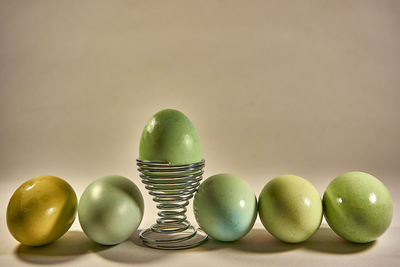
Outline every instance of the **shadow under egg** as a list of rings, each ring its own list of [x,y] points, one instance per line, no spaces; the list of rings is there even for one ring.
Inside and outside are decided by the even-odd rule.
[[[223,249],[230,248],[236,242],[225,242],[216,240],[209,236],[208,236],[206,240],[204,242],[197,246],[189,249],[191,251],[209,251]]]
[[[295,244],[282,242],[271,235],[264,229],[252,229],[247,235],[240,240],[234,243],[232,247],[234,249],[247,252],[258,253],[278,253],[293,250],[301,247],[301,244]]]
[[[54,264],[73,260],[79,256],[86,254],[92,251],[96,252],[105,248],[99,245],[88,239],[84,233],[80,231],[69,231],[59,239],[54,242],[47,245],[35,247],[33,246],[26,246],[21,244],[17,246],[14,252],[15,256],[20,260],[31,263],[38,264]]]
[[[241,239],[236,241],[230,242],[224,242],[216,240],[210,237],[202,244],[198,247],[193,249],[200,251],[208,251],[224,249],[233,250],[237,250],[245,252],[258,253],[276,253],[283,252],[299,248],[302,244],[295,244],[285,243],[280,241],[272,236],[264,229],[255,229],[253,228],[248,234]]]
[[[124,263],[143,263],[156,261],[161,259],[167,256],[169,251],[157,249],[150,248],[144,245],[139,237],[140,229],[134,232],[131,238],[119,244],[114,246],[110,246],[108,249],[97,252],[97,255],[107,260],[115,262]]]
[[[338,236],[334,231],[327,227],[322,226],[306,243],[305,241],[304,248],[323,253],[340,254],[349,254],[360,253],[369,249],[373,247],[377,242],[377,241],[361,244],[363,243],[353,243],[345,240]]]

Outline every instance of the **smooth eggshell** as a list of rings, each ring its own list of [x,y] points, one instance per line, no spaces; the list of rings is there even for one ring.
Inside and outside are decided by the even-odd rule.
[[[294,175],[283,175],[275,178],[268,182],[264,187],[259,198],[259,213],[261,221],[267,230],[274,236],[282,241],[290,243],[296,243],[304,241],[310,238],[317,230],[321,223],[323,211],[320,195],[313,185],[305,179]]]
[[[139,149],[139,160],[168,162],[173,165],[187,164],[202,161],[202,150],[200,140],[197,132],[191,121],[181,112],[173,109],[166,109],[157,113],[148,121],[143,130],[141,137]]]
[[[41,246],[53,242],[63,235],[70,227],[75,219],[77,203],[77,199],[74,191],[70,185],[65,181],[55,176],[39,176],[29,180],[24,183],[15,191],[10,200],[7,209],[7,221],[8,229],[15,239],[24,245],[35,246]]]
[[[393,203],[389,192],[382,182],[370,174],[362,172],[347,172],[335,178],[328,186],[324,194],[323,200],[325,217],[330,227],[340,236],[349,241],[360,243],[366,243],[374,240],[384,233],[391,223],[393,211]]]
[[[101,177],[89,185],[85,190],[80,199],[78,207],[78,215],[81,226],[86,235],[95,242],[105,245],[112,245],[120,243],[129,238],[138,227],[143,217],[144,207],[143,197],[137,186],[130,179],[117,175]]]
[[[253,190],[247,182],[241,178],[230,174],[220,174],[209,177],[201,184],[194,198],[194,209],[195,217],[199,225],[208,235],[217,240],[222,241],[234,241],[240,239],[250,231],[254,224],[257,214],[257,202],[255,194]]]

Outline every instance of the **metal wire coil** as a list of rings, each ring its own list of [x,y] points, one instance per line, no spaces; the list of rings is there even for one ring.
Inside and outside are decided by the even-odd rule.
[[[154,162],[141,160],[137,159],[138,170],[143,183],[157,204],[157,208],[161,211],[157,213],[159,217],[151,227],[143,231],[139,235],[145,245],[150,247],[162,249],[181,249],[193,247],[198,245],[206,239],[207,235],[201,230],[191,225],[186,216],[187,206],[196,191],[202,179],[203,169],[205,164],[205,160],[195,163],[180,165],[171,165],[167,162]]]

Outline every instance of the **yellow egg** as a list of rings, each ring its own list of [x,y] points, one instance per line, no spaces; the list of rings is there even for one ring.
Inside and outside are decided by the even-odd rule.
[[[74,191],[70,185],[65,181],[55,176],[38,176],[27,181],[23,184],[15,191],[10,200],[7,209],[7,224],[10,232],[16,240],[25,245],[34,246],[44,245],[53,242],[63,235],[70,227],[75,219],[77,204],[77,199]]]

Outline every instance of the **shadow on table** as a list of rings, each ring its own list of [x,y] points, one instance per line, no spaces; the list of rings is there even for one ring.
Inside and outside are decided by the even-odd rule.
[[[136,231],[132,236],[132,238],[120,244],[112,246],[106,246],[100,245],[92,241],[81,231],[69,231],[58,240],[48,245],[38,247],[34,247],[22,245],[17,246],[14,252],[17,258],[25,262],[36,264],[55,264],[73,260],[80,256],[91,253],[93,253],[109,261],[125,263],[143,263],[157,260],[168,255],[165,250],[159,250],[146,247],[143,245],[138,235],[140,231]]]
[[[209,237],[207,241],[197,248],[195,249],[202,250],[215,250],[224,248],[238,250],[247,252],[258,253],[276,253],[283,252],[299,248],[302,245],[298,244],[291,244],[282,242],[278,240],[272,236],[264,229],[252,229],[245,237],[240,240],[233,242],[221,242],[216,240]]]
[[[131,238],[124,242],[120,244],[110,247],[106,250],[99,251],[98,250],[96,254],[107,260],[115,262],[126,263],[143,263],[160,260],[168,255],[167,251],[163,250],[155,249],[144,246],[139,238],[139,234],[141,230],[136,230]]]
[[[321,227],[308,241],[304,243],[304,248],[323,253],[342,254],[351,254],[358,253],[362,252],[371,248],[375,245],[377,241],[369,242],[371,243],[361,244],[353,243],[346,241],[335,234],[330,228],[326,227]]]
[[[249,232],[246,236],[235,244],[234,249],[240,250],[248,252],[261,253],[278,253],[293,250],[301,247],[301,244],[295,244],[287,243],[280,241],[271,235],[264,229],[254,229]]]
[[[83,232],[77,231],[68,231],[65,235],[58,240],[48,245],[37,247],[26,246],[21,244],[16,248],[14,252],[17,258],[23,261],[36,264],[54,264],[68,261],[72,260],[81,255],[88,253],[90,251],[94,251],[96,252],[108,248],[97,244],[88,239]]]
[[[55,242],[45,246],[35,247],[20,245],[16,248],[14,252],[17,258],[23,261],[36,264],[54,264],[72,260],[84,254],[93,253],[109,261],[124,263],[145,263],[159,260],[180,251],[168,251],[149,248],[143,245],[139,237],[139,230],[134,233],[130,239],[120,244],[113,246],[103,246],[95,243],[86,237],[84,233],[79,231],[68,231],[65,235]],[[253,229],[241,240],[233,242],[221,242],[210,238],[198,247],[189,249],[193,251],[209,251],[222,249],[237,250],[254,253],[279,253],[296,249],[301,248],[307,249],[322,253],[343,254],[348,254],[359,253],[369,249],[375,245],[377,241],[365,244],[357,244],[348,242],[339,237],[329,228],[325,227],[321,227],[307,242],[296,244],[291,244],[282,242],[273,237],[265,229]]]
[[[232,242],[223,242],[217,241],[209,237],[207,241],[196,249],[205,251],[223,249],[230,249],[256,253],[278,253],[303,248],[323,253],[342,254],[348,254],[359,253],[369,249],[375,245],[376,241],[365,244],[357,244],[346,241],[335,234],[330,228],[322,226],[308,241],[296,244],[287,243],[280,241],[271,235],[264,229],[252,229],[245,237],[238,241]]]

